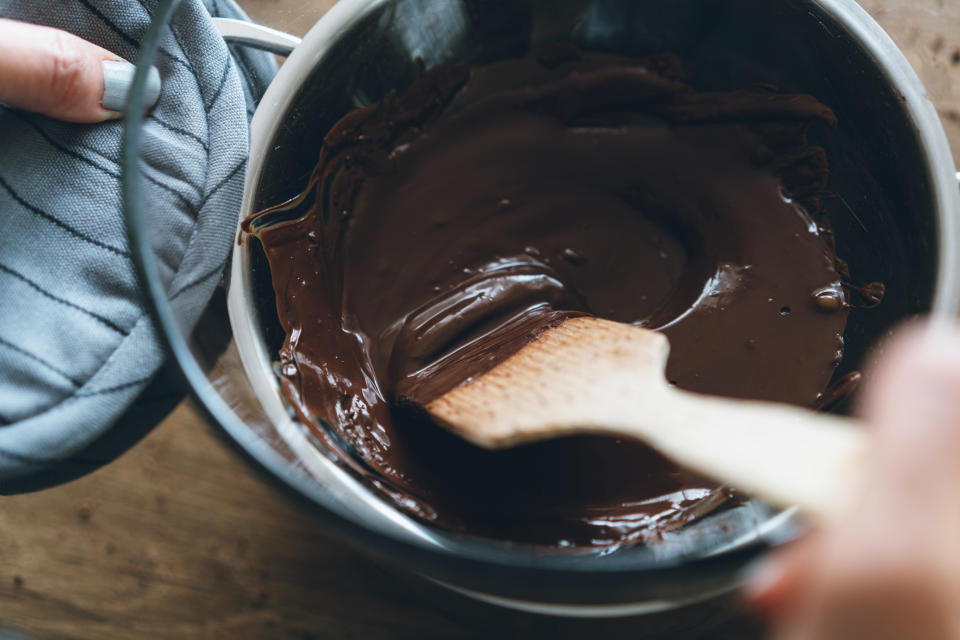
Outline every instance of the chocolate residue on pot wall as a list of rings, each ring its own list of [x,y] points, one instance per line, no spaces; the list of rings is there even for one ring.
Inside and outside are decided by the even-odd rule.
[[[426,72],[407,92],[347,115],[329,132],[309,188],[301,198],[246,221],[266,249],[286,341],[279,355],[284,393],[297,415],[323,437],[322,419],[385,480],[378,484],[400,507],[436,524],[482,536],[549,545],[609,545],[646,540],[705,498],[718,503],[715,484],[684,471],[645,446],[603,438],[575,438],[493,453],[473,448],[403,407],[402,397],[423,403],[501,362],[548,327],[571,315],[590,314],[662,330],[673,344],[667,371],[671,383],[695,391],[808,405],[819,403],[842,355],[849,296],[816,198],[829,179],[825,153],[805,141],[810,122],[836,123],[832,111],[809,95],[783,95],[769,89],[700,94],[681,82],[682,68],[672,55],[639,60],[589,54],[559,45],[535,58],[500,62],[481,67],[441,66]],[[299,219],[270,225],[271,213],[303,213]]]

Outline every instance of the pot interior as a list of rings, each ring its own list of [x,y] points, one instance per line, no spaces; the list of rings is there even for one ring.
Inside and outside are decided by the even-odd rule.
[[[429,67],[444,63],[481,64],[505,58],[525,56],[537,47],[562,39],[585,49],[637,56],[670,51],[682,57],[690,84],[700,90],[732,90],[760,83],[775,85],[781,91],[811,94],[836,111],[840,124],[834,131],[818,124],[811,131],[811,143],[825,147],[832,171],[824,208],[836,237],[838,254],[849,263],[854,282],[882,281],[888,289],[883,303],[875,309],[851,311],[845,335],[846,355],[837,376],[860,368],[869,348],[902,320],[931,310],[938,273],[937,209],[927,161],[903,99],[882,70],[883,60],[875,60],[819,3],[799,0],[670,0],[639,2],[632,0],[401,0],[366,3],[363,15],[331,42],[299,87],[271,140],[253,153],[265,153],[245,215],[286,200],[301,192],[317,159],[324,135],[339,118],[353,109],[377,102],[391,89],[404,90],[415,78],[418,57]],[[249,300],[267,352],[274,357],[284,337],[276,318],[269,269],[256,241],[249,243],[251,269]],[[708,555],[739,537],[696,535],[653,555]],[[758,506],[736,522],[741,529],[755,528],[773,513]]]

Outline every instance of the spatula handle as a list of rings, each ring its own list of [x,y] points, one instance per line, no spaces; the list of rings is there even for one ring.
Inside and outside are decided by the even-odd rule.
[[[865,434],[854,420],[783,405],[706,396],[670,388],[661,401],[624,415],[643,417],[644,425],[631,424],[633,433],[680,463],[728,482],[734,486],[782,505],[796,504],[808,512],[825,513],[837,508],[857,475],[866,446]]]

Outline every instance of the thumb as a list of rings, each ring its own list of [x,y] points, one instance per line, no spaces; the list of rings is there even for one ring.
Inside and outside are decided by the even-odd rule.
[[[867,483],[861,499],[861,508],[869,513],[875,527],[884,533],[874,537],[873,547],[886,542],[890,549],[875,548],[876,552],[889,555],[921,545],[940,554],[936,561],[960,577],[960,434],[960,330],[950,323],[909,327],[899,339],[884,347],[881,364],[874,370],[874,379],[862,396],[862,413],[873,429],[873,452],[866,469]]]
[[[111,52],[64,31],[0,18],[0,101],[11,106],[66,121],[92,123],[120,117],[134,75],[134,67]],[[160,79],[157,70],[152,68],[147,84],[146,104],[153,106],[160,93]]]
[[[960,331],[953,326],[940,325],[908,327],[894,340],[880,347],[880,356],[862,397],[862,413],[872,431],[871,454],[863,470],[862,482],[846,509],[823,521],[812,535],[761,569],[748,592],[754,603],[772,611],[782,638],[957,638],[956,610],[960,599],[960,400]]]

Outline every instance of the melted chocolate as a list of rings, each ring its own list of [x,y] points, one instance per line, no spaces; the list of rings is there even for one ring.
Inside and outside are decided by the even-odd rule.
[[[531,59],[505,61],[481,67],[441,66],[426,72],[407,92],[346,115],[328,134],[310,185],[302,197],[246,221],[262,241],[271,266],[279,319],[288,336],[280,355],[284,394],[302,420],[330,440],[324,422],[377,473],[377,486],[400,507],[433,523],[483,536],[548,545],[609,545],[642,540],[684,519],[690,508],[720,505],[727,495],[642,445],[603,438],[573,438],[494,453],[475,449],[404,407],[403,397],[423,404],[505,359],[544,330],[571,315],[590,314],[662,330],[673,344],[667,371],[671,383],[693,391],[806,405],[825,404],[837,393],[824,393],[842,354],[848,295],[815,198],[828,182],[825,153],[806,144],[806,128],[815,120],[836,124],[832,111],[808,95],[781,95],[769,89],[701,94],[679,81],[681,66],[671,55],[641,60],[583,53],[562,45]]]

